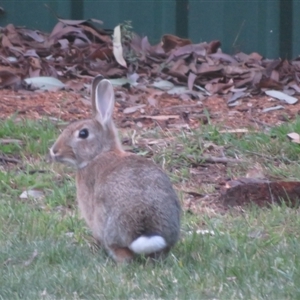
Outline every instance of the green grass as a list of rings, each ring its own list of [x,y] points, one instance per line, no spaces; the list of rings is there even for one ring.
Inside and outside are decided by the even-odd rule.
[[[129,265],[116,265],[101,249],[97,250],[91,241],[90,232],[78,215],[75,199],[74,171],[65,166],[48,164],[46,158],[48,150],[60,130],[49,121],[17,123],[13,119],[0,122],[0,138],[21,139],[22,145],[16,144],[0,145],[0,154],[22,159],[22,165],[0,165],[0,299],[225,299],[300,299],[300,210],[282,206],[274,206],[270,208],[245,207],[241,210],[234,208],[226,213],[216,210],[200,213],[184,210],[182,222],[182,237],[167,259],[154,265],[143,261],[137,261]],[[298,161],[300,146],[292,143],[287,139],[286,134],[293,131],[300,132],[300,119],[265,133],[250,132],[242,135],[223,133],[211,125],[201,127],[201,131],[175,133],[156,131],[140,132],[136,139],[137,143],[131,146],[135,152],[152,158],[166,169],[177,188],[191,185],[195,179],[191,169],[200,169],[203,163],[197,158],[204,155],[220,156],[221,152],[228,157],[245,159],[245,164],[227,165],[224,176],[243,176],[255,163],[261,166],[266,176],[294,180],[300,177],[300,167]],[[20,194],[25,190],[40,190],[44,195],[39,198],[19,199]],[[183,207],[186,209],[187,195],[179,190]],[[195,185],[204,190],[208,189],[205,184],[194,181]],[[213,234],[198,234],[199,229],[211,230]],[[215,186],[212,182],[208,187],[213,190]]]

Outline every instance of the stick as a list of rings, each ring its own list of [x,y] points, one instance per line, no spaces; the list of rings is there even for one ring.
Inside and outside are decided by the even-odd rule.
[[[29,266],[34,260],[38,255],[38,251],[35,249],[33,253],[32,254],[32,255],[28,260],[23,263],[24,266]]]
[[[188,108],[201,107],[201,104],[192,104],[188,105],[189,104],[185,105],[178,105],[166,107],[163,108],[163,110],[170,110],[175,109]]]
[[[0,155],[0,161],[2,161],[14,163],[19,164],[17,163],[22,163],[22,161],[18,159],[12,158],[7,157]]]
[[[260,125],[264,126],[265,127],[273,128],[275,127],[266,123],[251,117],[250,116],[249,120]]]
[[[13,139],[0,139],[0,144],[5,144],[16,143],[20,145],[22,144],[22,141],[21,140]]]
[[[224,157],[220,157],[206,156],[199,156],[198,158],[197,156],[197,161],[201,161],[209,163],[225,163],[223,164],[232,163],[242,163],[246,161],[242,160],[234,159]],[[190,159],[194,159],[191,155],[187,155],[188,158]]]

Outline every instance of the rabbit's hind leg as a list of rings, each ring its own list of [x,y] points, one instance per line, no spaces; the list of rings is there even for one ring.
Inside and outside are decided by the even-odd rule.
[[[129,248],[125,247],[121,248],[122,247],[111,246],[113,247],[109,247],[109,253],[115,261],[117,263],[123,263],[130,262],[133,260],[134,256],[134,254]]]

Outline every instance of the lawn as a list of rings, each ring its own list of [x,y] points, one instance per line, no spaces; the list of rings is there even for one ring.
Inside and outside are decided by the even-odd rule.
[[[48,163],[47,152],[64,124],[58,124],[47,120],[18,122],[13,118],[0,122],[0,156],[17,159],[16,163],[0,162],[0,299],[208,299],[300,299],[300,226],[299,209],[282,205],[262,208],[252,205],[227,209],[219,209],[217,181],[243,176],[254,166],[268,178],[290,180],[300,179],[299,153],[300,146],[289,141],[287,133],[300,131],[300,120],[261,132],[251,131],[241,134],[220,132],[220,128],[208,124],[197,130],[188,130],[177,132],[164,132],[160,130],[143,131],[133,134],[130,130],[122,132],[122,139],[125,147],[160,164],[170,176],[180,197],[183,209],[181,239],[164,262],[153,264],[141,259],[129,265],[117,265],[100,249],[96,247],[84,222],[79,216],[75,199],[74,170],[66,166]],[[217,155],[222,153],[229,158],[243,159],[244,163],[222,165],[206,164],[198,158],[207,153]],[[25,195],[23,191],[31,191],[34,195]]]

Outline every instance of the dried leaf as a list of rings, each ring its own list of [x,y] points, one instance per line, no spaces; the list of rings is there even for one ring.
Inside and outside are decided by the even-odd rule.
[[[129,81],[129,82],[134,83],[136,84],[138,79],[139,79],[139,75],[137,73],[133,73],[128,75],[127,76],[127,77]]]
[[[121,86],[126,84],[130,84],[131,83],[129,79],[123,77],[123,78],[114,79],[110,79],[111,84],[114,86]]]
[[[9,71],[3,70],[4,71],[0,71],[0,88],[11,87],[13,87],[20,84],[21,82],[21,80],[19,76]]]
[[[97,23],[101,25],[103,24],[103,21],[96,19],[77,20],[70,20],[66,19],[58,18],[59,21],[64,24],[69,25],[80,25],[86,23],[90,21]]]
[[[234,55],[235,59],[236,59],[241,62],[247,62],[249,59],[249,55],[246,54],[242,52],[240,52]]]
[[[274,90],[267,90],[269,91],[265,91],[265,92],[267,95],[280,100],[287,102],[289,104],[294,104],[299,101],[298,100],[297,98],[290,96],[282,92]]]
[[[65,83],[65,87],[74,91],[79,92],[79,91],[84,89],[85,86],[83,82],[82,81],[74,80],[70,80]]]
[[[39,77],[41,72],[41,69],[39,68],[35,68],[35,69],[31,67],[29,69],[29,76],[30,78]]]
[[[1,43],[3,48],[11,48],[13,45],[12,44],[6,35],[4,35],[3,34]]]
[[[185,60],[183,59],[178,59],[177,61],[170,63],[171,68],[170,69],[171,71],[175,71],[180,72],[183,74],[184,74],[188,73],[190,69],[189,68],[187,65]]]
[[[283,93],[288,94],[286,95],[292,96],[296,93],[294,89],[286,89],[286,87],[283,91]]]
[[[275,69],[282,63],[282,60],[280,59],[277,59],[270,61],[266,67],[264,71],[264,75],[267,77],[272,77],[270,78],[276,81],[278,81],[279,78],[273,78],[272,76],[272,72],[276,70]],[[274,73],[273,75],[275,77],[276,77]],[[278,73],[277,70],[276,72]]]
[[[183,39],[178,37],[174,35],[169,34],[165,34],[162,38],[162,46],[164,50],[166,53],[170,51],[175,48],[180,47],[187,45],[192,44],[191,40],[187,39]]]
[[[247,95],[248,94],[243,91],[239,91],[237,92],[232,94],[231,98],[230,96],[229,99],[227,101],[228,104],[233,102],[243,97],[246,97]]]
[[[174,86],[174,84],[169,81],[165,80],[158,80],[160,81],[155,81],[152,85],[153,87],[163,90],[169,90],[173,88]]]
[[[65,86],[61,81],[56,78],[52,77],[35,77],[33,78],[28,78],[24,80],[28,85],[30,85],[35,88],[43,90],[55,90],[64,88]]]
[[[44,37],[37,31],[32,30],[24,28],[19,29],[19,32],[24,35],[29,37],[35,41],[41,43],[45,41]]]
[[[265,78],[263,76],[259,83],[259,87],[262,88],[274,89],[278,89],[279,90],[283,88],[283,84],[279,82],[275,81],[274,80],[270,78]]]
[[[197,74],[206,75],[208,75],[212,73],[216,73],[222,71],[224,67],[225,66],[220,65],[216,66],[214,65],[210,65],[207,63],[202,63],[199,67],[198,65],[197,72],[198,70]]]
[[[111,41],[111,37],[107,35],[100,34],[96,29],[90,26],[80,24],[82,25],[80,27],[84,29],[84,31],[86,31],[93,35],[93,36],[98,38],[99,40],[103,42],[110,43]]]
[[[58,22],[54,27],[52,30],[51,34],[49,36],[48,40],[53,40],[59,33],[64,27],[65,26],[64,23],[60,22]]]
[[[234,107],[240,105],[240,101],[236,100],[236,101],[228,103],[228,107]]]
[[[60,45],[62,50],[63,49],[68,49],[69,47],[69,41],[66,39],[60,39],[57,41]],[[76,44],[75,41],[74,44]]]
[[[105,73],[106,77],[122,77],[124,74],[124,69],[116,68],[111,68]],[[136,84],[129,79],[128,78],[126,83],[128,83],[134,85]],[[102,74],[104,74],[104,72],[102,69]],[[125,84],[124,82],[123,84]]]
[[[148,38],[146,35],[143,39],[142,37],[141,43],[141,47],[142,51],[146,52],[150,50],[151,48],[151,46],[148,40]]]
[[[142,117],[146,118],[159,121],[163,121],[171,119],[179,119],[179,116],[177,115],[164,115],[150,116],[146,115]]]
[[[44,193],[38,190],[26,190],[28,191],[23,191],[19,197],[22,199],[35,198],[35,199],[42,198],[44,195]]]
[[[136,106],[125,108],[123,111],[124,114],[129,114],[133,113],[142,108],[146,106],[145,104],[141,104],[143,105],[138,105]]]
[[[297,93],[300,93],[300,88],[297,84],[293,84],[289,86],[294,89]]]
[[[250,70],[245,68],[240,67],[235,65],[227,65],[229,66],[224,66],[224,71],[226,75],[240,75],[245,74],[250,72]]]
[[[227,83],[209,83],[205,85],[205,89],[209,91],[211,94],[215,94],[224,92],[227,89],[233,86],[233,82],[231,81],[230,83],[230,81]]]
[[[121,29],[120,25],[119,25],[114,28],[113,41],[113,53],[116,60],[120,65],[126,68],[127,68],[127,64],[123,56],[123,50],[121,40]]]
[[[35,49],[28,49],[24,54],[25,57],[34,57],[39,58],[39,55],[37,54]]]
[[[77,36],[81,38],[86,41],[86,42],[91,43],[91,42],[85,34],[83,33],[81,28],[79,28],[71,26],[67,26],[58,31],[54,34],[49,37],[49,40],[53,41],[55,43],[60,39],[61,39],[66,36],[70,35]]]
[[[39,58],[37,57],[32,57],[32,56],[28,58],[29,63],[32,68],[35,69],[41,69],[41,63]]]
[[[197,76],[192,72],[190,72],[188,78],[188,86],[189,90],[193,90],[193,88],[194,82]]]
[[[198,55],[205,56],[206,54],[206,43],[202,43],[198,44],[193,44],[184,46],[172,51],[171,55],[169,57],[166,62],[167,63],[168,63],[174,59],[184,55],[188,55],[194,53],[195,53]]]
[[[156,99],[152,97],[148,97],[147,100],[149,104],[150,105],[154,107],[156,107],[157,103],[157,100]]]
[[[261,61],[263,57],[259,54],[256,52],[254,52],[250,54],[249,57],[249,58],[257,61]]]
[[[280,76],[278,71],[277,70],[273,70],[271,73],[270,78],[275,81],[279,82]]]
[[[209,55],[209,57],[216,59],[222,60],[226,62],[233,63],[231,64],[236,64],[237,62],[235,58],[227,54],[220,52],[216,53],[214,53]]]
[[[221,42],[218,40],[214,40],[210,42],[207,47],[207,54],[209,54],[216,53],[217,51],[221,46]]]
[[[300,135],[297,133],[293,132],[286,135],[291,139],[291,141],[295,143],[300,144]]]
[[[219,133],[247,133],[250,131],[246,128],[239,128],[237,129],[232,129],[220,130]]]
[[[272,107],[270,107],[266,108],[262,110],[263,113],[272,111],[282,109],[284,109],[284,107],[280,105]]]
[[[174,95],[179,95],[186,92],[189,92],[189,89],[185,86],[174,86],[173,88],[167,91],[167,94]]]

